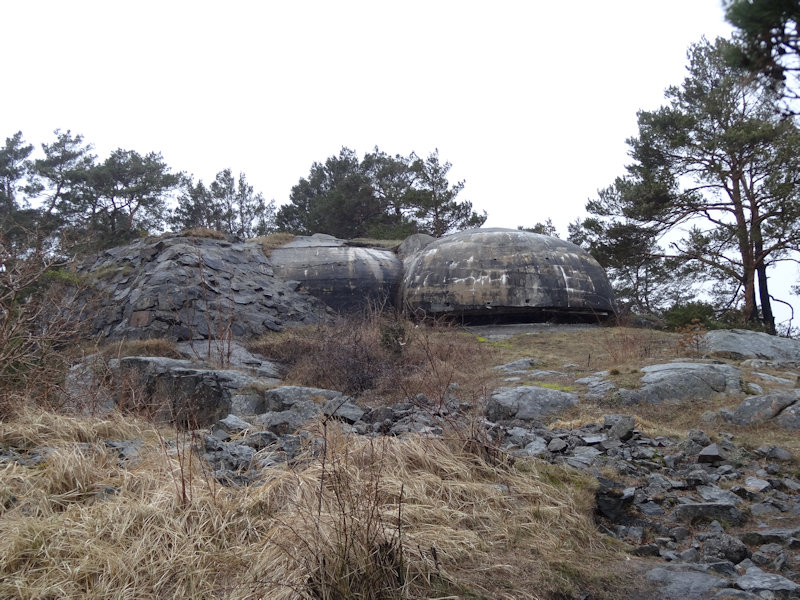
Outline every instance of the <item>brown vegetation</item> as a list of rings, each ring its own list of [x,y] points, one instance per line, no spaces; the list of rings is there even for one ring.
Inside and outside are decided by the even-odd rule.
[[[491,346],[480,344],[474,337],[443,323],[415,323],[393,314],[369,311],[360,317],[341,317],[333,324],[299,328],[268,334],[248,344],[249,350],[285,363],[289,368],[284,380],[293,384],[334,389],[361,396],[366,402],[385,404],[397,402],[423,394],[432,402],[443,403],[452,387],[458,386],[460,399],[476,400],[484,396],[497,375],[491,368],[497,364],[498,352]]]
[[[296,236],[295,235],[283,232],[271,234],[265,236],[257,237],[250,240],[261,244],[263,252],[268,259],[271,255],[272,251],[276,248],[283,246],[294,240]]]
[[[186,445],[164,453],[154,428],[125,420],[84,420],[24,412],[0,429],[3,444],[35,446],[45,440],[54,449],[37,470],[7,462],[0,472],[3,546],[0,550],[0,597],[163,598],[407,598],[464,594],[468,597],[547,598],[567,592],[593,590],[602,598],[620,557],[592,524],[593,487],[588,477],[540,463],[490,464],[441,440],[418,438],[355,439],[332,430],[315,432],[327,443],[323,453],[313,444],[295,468],[270,471],[261,486],[233,489],[212,485],[199,460],[181,463],[181,453],[192,452]],[[102,444],[104,438],[126,439],[132,436],[145,440],[138,463],[122,464]],[[178,475],[189,489],[183,496],[175,490]]]

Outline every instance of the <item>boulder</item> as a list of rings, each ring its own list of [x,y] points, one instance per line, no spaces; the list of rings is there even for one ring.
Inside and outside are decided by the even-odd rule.
[[[503,387],[498,389],[491,395],[487,404],[486,413],[488,420],[499,422],[514,420],[531,421],[540,421],[545,417],[564,411],[577,405],[578,397],[569,393],[536,386]]]
[[[682,504],[676,507],[672,514],[673,518],[678,521],[687,523],[702,522],[709,522],[715,520],[722,520],[735,525],[741,525],[746,519],[746,515],[732,504],[725,502],[707,502],[703,503],[692,503]]]
[[[783,428],[796,430],[800,428],[800,402],[795,402],[795,403],[787,407],[774,418],[774,422]]]
[[[737,360],[748,359],[762,359],[791,364],[795,363],[800,364],[800,341],[746,330],[736,329],[732,330],[717,330],[709,331],[705,336],[705,346],[709,354]]]
[[[263,412],[274,411],[294,410],[296,412],[304,412],[309,405],[314,405],[318,407],[314,414],[320,413],[319,408],[327,401],[342,399],[342,393],[332,390],[298,386],[281,386],[264,391],[264,401]]]
[[[646,577],[647,581],[658,586],[661,593],[655,598],[671,599],[686,598],[707,598],[714,591],[727,587],[727,579],[696,570],[688,565],[673,565],[662,567],[657,567],[647,572]]]
[[[110,361],[108,365],[118,373],[116,382],[120,407],[149,411],[156,419],[178,423],[191,427],[204,427],[231,413],[256,412],[259,407],[259,389],[264,385],[262,381],[235,370],[199,368],[191,361],[156,357],[139,357],[133,356]]]
[[[705,559],[713,559],[726,560],[734,563],[738,563],[745,559],[750,557],[751,554],[747,546],[739,539],[728,534],[722,533],[710,534],[703,542],[702,554]]]
[[[620,390],[619,393],[624,403],[633,404],[644,402],[659,403],[666,401],[680,401],[706,399],[718,393],[733,393],[741,391],[741,370],[731,365],[687,362],[670,363],[646,366],[641,369],[644,373],[641,389],[635,390]]]
[[[743,590],[753,593],[759,594],[765,592],[776,595],[772,597],[787,598],[800,598],[800,585],[780,575],[766,572],[757,567],[753,566],[747,569],[745,574],[737,578],[736,585]]]
[[[785,409],[798,401],[798,397],[794,393],[782,392],[760,396],[751,396],[742,401],[736,409],[726,417],[731,423],[742,426],[750,426],[760,424],[775,417]],[[800,428],[800,426],[792,428]]]

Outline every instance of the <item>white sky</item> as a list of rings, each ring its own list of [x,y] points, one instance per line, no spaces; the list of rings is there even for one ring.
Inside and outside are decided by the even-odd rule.
[[[438,147],[442,159],[452,162],[451,180],[467,180],[461,196],[489,214],[488,226],[529,226],[550,217],[563,237],[568,223],[584,214],[585,201],[622,174],[628,158],[625,139],[636,134],[636,110],[660,107],[665,86],[681,83],[685,73],[687,47],[702,37],[729,36],[719,0],[572,0],[568,2],[443,0],[365,1],[137,1],[30,0],[4,3],[0,9],[0,52],[4,63],[0,99],[0,141],[21,129],[28,143],[51,142],[56,128],[82,134],[102,159],[116,148],[161,152],[167,164],[209,182],[223,167],[246,173],[249,182],[269,200],[286,203],[292,186],[319,162],[348,146],[362,155],[376,146],[390,154],[427,154]]]

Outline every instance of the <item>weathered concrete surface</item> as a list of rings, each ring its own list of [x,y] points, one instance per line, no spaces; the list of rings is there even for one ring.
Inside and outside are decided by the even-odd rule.
[[[306,237],[298,237],[288,244],[272,250],[270,261],[277,275],[286,280],[300,281],[303,289],[321,300],[336,311],[349,312],[364,308],[371,302],[380,304],[394,302],[402,272],[402,263],[393,252],[376,248],[356,247],[347,246],[344,241],[324,233]]]
[[[559,239],[523,231],[488,228],[459,232],[432,242],[405,260],[401,294],[403,305],[415,314],[451,314],[469,316],[507,316],[548,318],[555,315],[578,317],[603,318],[615,312],[614,296],[604,271],[590,255],[578,246]]]

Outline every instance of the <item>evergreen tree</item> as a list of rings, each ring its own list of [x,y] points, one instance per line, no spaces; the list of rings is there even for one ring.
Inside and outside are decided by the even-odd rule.
[[[796,103],[800,98],[800,4],[795,0],[733,0],[727,3],[726,12],[726,19],[737,28],[735,38],[739,43],[729,49],[727,56],[733,65],[743,67],[753,74],[768,86],[781,92],[788,102],[785,106],[791,113],[798,114],[800,109]]]
[[[745,321],[759,319],[757,294],[761,304],[761,317],[768,331],[775,332],[766,269],[796,250],[800,241],[800,200],[798,193],[800,132],[791,120],[781,119],[773,91],[743,77],[741,71],[725,62],[732,43],[720,39],[712,44],[705,40],[689,48],[689,73],[681,87],[670,87],[665,94],[670,103],[656,111],[638,113],[639,136],[628,140],[634,162],[627,167],[627,173],[586,207],[592,215],[608,221],[634,225],[657,236],[681,230],[685,235],[669,244],[669,257],[691,261],[698,271],[701,267],[707,279],[735,283],[734,290],[742,296]]]

